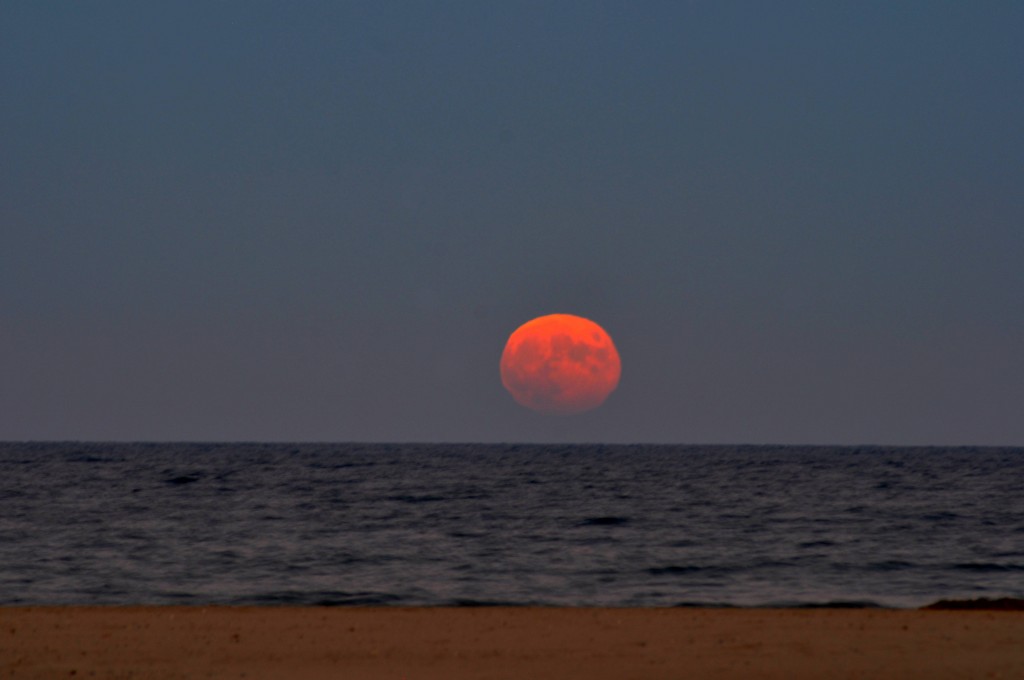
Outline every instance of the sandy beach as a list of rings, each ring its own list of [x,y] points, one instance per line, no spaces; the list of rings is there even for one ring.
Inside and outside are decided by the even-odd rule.
[[[497,608],[64,607],[0,607],[0,678],[287,678],[291,679],[348,678],[416,680],[467,678],[646,678],[1024,678],[1024,612],[976,611],[861,610]]]

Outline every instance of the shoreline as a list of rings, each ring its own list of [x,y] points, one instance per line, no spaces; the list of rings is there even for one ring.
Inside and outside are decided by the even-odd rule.
[[[376,607],[105,606],[0,606],[0,675],[14,678],[123,677],[158,680],[189,677],[293,678],[297,680],[343,677],[376,679],[543,678],[817,678],[821,677],[940,678],[1024,677],[1024,611],[1018,609],[750,608]]]

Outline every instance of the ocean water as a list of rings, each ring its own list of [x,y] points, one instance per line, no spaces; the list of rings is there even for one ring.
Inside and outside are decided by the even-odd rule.
[[[810,606],[829,604],[911,607],[950,597],[1024,597],[1024,449],[541,445],[182,444],[0,443],[0,604],[256,604],[371,605]]]

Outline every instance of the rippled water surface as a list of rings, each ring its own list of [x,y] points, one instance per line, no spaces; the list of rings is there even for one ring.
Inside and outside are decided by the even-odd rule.
[[[1024,597],[1024,449],[965,449],[544,445],[18,444],[0,444],[0,604],[59,603],[409,604],[526,604],[627,606],[869,604],[913,607],[944,597]]]

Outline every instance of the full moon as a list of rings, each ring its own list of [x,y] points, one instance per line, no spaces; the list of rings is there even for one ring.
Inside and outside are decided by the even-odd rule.
[[[570,314],[551,314],[528,321],[513,332],[505,345],[500,364],[502,384],[519,404],[539,412],[563,415],[581,413],[601,405],[618,384],[621,372],[620,356],[611,338],[603,328],[591,320]]]

